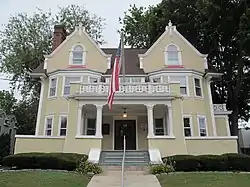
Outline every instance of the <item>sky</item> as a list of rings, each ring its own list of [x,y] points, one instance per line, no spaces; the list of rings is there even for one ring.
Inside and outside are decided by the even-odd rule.
[[[119,18],[124,16],[124,12],[128,10],[130,4],[134,4],[137,6],[144,6],[153,5],[162,1],[160,0],[69,0],[71,1],[65,0],[28,0],[24,1],[20,0],[0,0],[0,29],[2,29],[4,24],[6,24],[10,15],[14,15],[20,12],[25,12],[31,15],[36,11],[36,8],[40,8],[46,11],[50,10],[55,13],[58,11],[58,6],[66,6],[70,4],[84,5],[89,12],[105,19],[106,27],[103,32],[104,38],[107,43],[102,47],[117,47],[119,39],[119,34],[118,36],[117,31],[120,27],[118,20]],[[0,86],[0,90],[9,90],[9,85],[8,81],[1,79],[1,78],[6,76],[0,74]],[[16,97],[20,97],[17,91],[16,93]]]

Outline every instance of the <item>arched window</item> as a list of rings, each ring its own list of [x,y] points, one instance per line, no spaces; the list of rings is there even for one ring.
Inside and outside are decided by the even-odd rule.
[[[73,52],[72,64],[76,65],[80,65],[83,64],[83,47],[79,45],[78,45],[74,47]]]
[[[180,63],[181,60],[179,55],[180,51],[179,51],[178,47],[173,44],[170,44],[167,48],[166,52],[166,56],[165,63],[167,65],[181,65],[181,61]]]

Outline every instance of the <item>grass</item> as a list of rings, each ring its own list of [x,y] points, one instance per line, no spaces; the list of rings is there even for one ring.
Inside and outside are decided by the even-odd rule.
[[[0,172],[0,187],[86,187],[89,181],[89,179],[85,176],[76,173],[64,172],[55,172],[51,171],[45,172],[33,171],[25,172],[19,171],[21,172]]]
[[[250,174],[230,173],[212,173],[208,172],[210,173],[179,173],[166,175],[162,175],[158,176],[158,180],[160,181],[162,187],[238,187],[236,186],[243,187],[249,187],[250,185]]]

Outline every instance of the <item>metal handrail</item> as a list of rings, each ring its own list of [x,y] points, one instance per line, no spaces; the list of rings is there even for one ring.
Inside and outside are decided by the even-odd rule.
[[[126,138],[124,134],[123,138],[124,144],[123,152],[122,167],[122,182],[121,180],[122,184],[121,187],[124,187],[124,169],[125,161],[126,147]]]

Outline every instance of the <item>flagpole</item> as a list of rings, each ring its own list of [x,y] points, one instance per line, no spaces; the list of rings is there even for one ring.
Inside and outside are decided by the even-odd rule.
[[[121,57],[122,64],[122,68],[123,80],[123,84],[125,84],[125,60],[124,45],[124,34],[125,33],[121,32],[121,51],[122,55],[121,53],[122,59]]]

